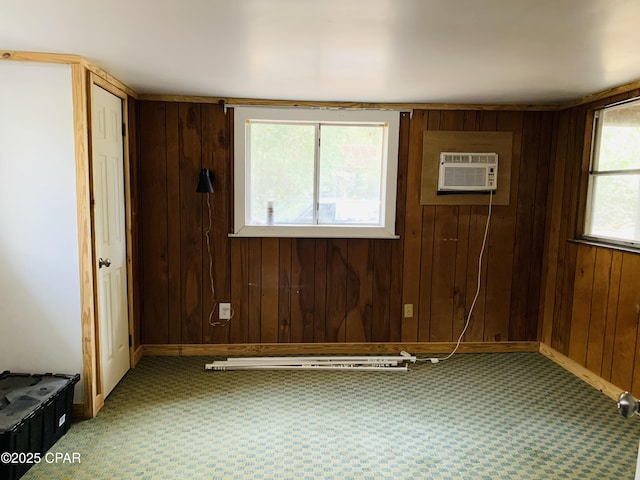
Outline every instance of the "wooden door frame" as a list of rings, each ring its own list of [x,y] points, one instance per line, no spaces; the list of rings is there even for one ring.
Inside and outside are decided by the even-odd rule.
[[[124,190],[127,263],[127,300],[128,324],[130,338],[134,338],[133,266],[132,251],[133,242],[132,221],[131,170],[128,139],[129,133],[128,96],[126,92],[103,77],[86,69],[84,65],[72,65],[72,79],[74,103],[74,121],[76,136],[76,162],[81,288],[83,377],[84,381],[84,403],[82,415],[86,418],[94,418],[104,404],[99,334],[98,288],[97,284],[98,278],[95,242],[92,176],[92,139],[91,135],[92,115],[92,85],[97,85],[121,99],[122,103],[122,117],[124,126],[123,147]],[[132,342],[130,342],[129,351],[130,366],[134,368],[137,358]]]

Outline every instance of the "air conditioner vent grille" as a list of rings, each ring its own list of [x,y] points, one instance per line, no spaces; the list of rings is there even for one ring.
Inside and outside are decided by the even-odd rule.
[[[441,155],[441,162],[450,163],[475,164],[482,164],[497,163],[497,153],[464,153],[442,152]]]

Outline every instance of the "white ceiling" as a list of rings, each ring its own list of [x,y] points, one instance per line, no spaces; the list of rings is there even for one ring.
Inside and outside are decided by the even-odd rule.
[[[422,103],[554,103],[572,100],[640,79],[640,0],[101,0],[0,0],[0,49],[80,54],[139,93],[296,100]]]

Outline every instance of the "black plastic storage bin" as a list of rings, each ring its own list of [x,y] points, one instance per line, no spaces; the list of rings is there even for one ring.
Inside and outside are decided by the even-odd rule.
[[[0,479],[15,480],[19,478],[61,437],[69,430],[75,385],[79,380],[79,375],[41,374],[21,374],[5,371],[0,376],[0,454],[5,454],[0,462]]]

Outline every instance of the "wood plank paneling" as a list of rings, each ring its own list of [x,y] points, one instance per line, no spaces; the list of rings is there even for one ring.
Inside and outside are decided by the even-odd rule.
[[[590,320],[587,345],[587,356],[585,366],[590,370],[598,375],[602,374],[602,360],[604,352],[604,344],[607,315],[608,298],[610,289],[612,257],[612,251],[608,249],[599,249],[590,247],[595,249],[595,259],[592,292],[590,302]]]
[[[570,117],[569,112],[561,112],[558,119],[557,134],[554,139],[553,146],[552,162],[551,167],[553,171],[550,180],[548,199],[547,221],[545,232],[545,243],[543,257],[544,266],[546,273],[543,284],[544,288],[542,300],[541,331],[540,340],[554,348],[554,334],[556,330],[554,323],[557,318],[555,314],[556,306],[561,299],[556,287],[560,282],[558,276],[562,274],[563,258],[560,254],[561,250],[564,246],[564,240],[561,241],[560,233],[565,170],[566,163],[565,159],[567,147],[567,135]]]
[[[415,341],[418,337],[418,322],[422,315],[421,311],[420,300],[422,237],[422,223],[423,213],[420,203],[420,188],[423,132],[426,126],[428,112],[420,110],[414,112],[410,123],[406,191],[403,275],[403,287],[402,304],[414,304],[414,318],[403,318],[401,336],[401,341]]]
[[[401,245],[401,242],[391,241],[380,241],[373,244],[374,249],[372,261],[373,274],[372,285],[372,320],[370,341],[374,342],[387,341],[391,341],[391,332],[390,328],[392,316],[400,317],[401,307],[393,315],[391,311],[393,303],[392,297],[393,273],[393,245]]]
[[[433,236],[433,259],[431,277],[430,328],[429,341],[435,342],[446,341],[451,341],[453,336],[453,323],[456,253],[458,230],[458,206],[435,206],[435,222]]]
[[[489,237],[487,235],[487,243],[480,259],[488,214],[488,206],[472,206],[469,228],[468,265],[467,271],[466,292],[468,292],[466,305],[467,317],[471,311],[470,323],[464,338],[465,341],[484,341],[487,274],[487,256]],[[497,131],[497,112],[479,112],[476,116],[476,123],[480,131]],[[480,288],[478,291],[478,270],[480,265]],[[476,301],[473,305],[473,301],[477,291],[478,292]]]
[[[569,333],[566,328],[567,324],[562,316],[563,310],[562,300],[564,291],[564,287],[567,244],[562,239],[567,239],[567,216],[565,212],[569,188],[565,184],[565,172],[568,177],[571,173],[571,164],[566,160],[572,146],[569,139],[572,122],[572,116],[570,112],[563,116],[560,128],[561,135],[556,154],[556,163],[557,167],[554,188],[554,204],[558,206],[554,208],[552,222],[553,238],[550,243],[554,246],[553,251],[550,246],[549,254],[553,261],[552,267],[554,276],[553,281],[549,282],[550,294],[553,298],[549,298],[551,307],[550,316],[551,347],[566,355],[568,351],[564,347],[568,342]],[[562,175],[557,175],[559,170]]]
[[[398,168],[396,214],[396,234],[400,236],[400,240],[391,242],[391,274],[389,280],[390,284],[389,327],[389,341],[400,341],[402,335],[404,282],[403,284],[404,241],[406,220],[407,186],[407,179],[409,148],[409,138],[411,121],[410,114],[406,112],[400,115],[400,119]]]
[[[230,257],[231,255],[231,291],[230,296],[219,296],[223,301],[230,300],[232,305],[233,313],[232,320],[224,326],[218,327],[212,327],[209,325],[205,325],[205,331],[209,331],[213,333],[220,332],[228,333],[229,337],[228,343],[247,343],[249,338],[249,239],[237,239],[231,246]],[[216,319],[219,323],[225,323],[225,321]],[[211,340],[207,341],[205,336],[205,343],[211,343]],[[220,339],[220,335],[215,338]],[[215,313],[220,312],[217,309]],[[227,343],[223,341],[218,343]]]
[[[305,258],[304,252],[302,258],[299,251],[299,242],[305,239],[294,239],[291,243],[291,280],[290,303],[290,334],[289,338],[291,343],[302,343],[304,328],[304,318],[302,300],[304,287],[302,275],[302,265],[307,263],[309,259]],[[307,286],[308,291],[312,289]],[[313,261],[313,255],[310,260]]]
[[[544,244],[546,228],[546,221],[550,168],[557,124],[558,117],[555,113],[552,118],[540,115],[538,119],[542,124],[540,135],[540,144],[536,184],[534,220],[533,233],[534,241],[531,246],[530,254],[531,260],[530,280],[529,284],[533,286],[528,293],[530,299],[527,306],[526,327],[527,339],[541,339],[542,326],[540,305],[543,295],[545,278],[543,274],[544,254]],[[522,148],[528,148],[525,143]]]
[[[457,259],[459,213],[460,206],[435,206],[432,258],[430,314],[430,322],[429,341],[435,342],[442,341],[452,341],[454,334],[453,330],[454,318],[454,297],[457,288],[455,284]],[[440,113],[437,129],[448,131],[462,131],[464,126],[464,112],[446,111]],[[435,130],[435,125],[428,123],[429,130]],[[460,333],[456,332],[456,338]]]
[[[640,291],[638,287],[638,272],[640,272],[640,256],[632,254],[623,254],[618,298],[617,315],[612,363],[611,382],[626,390],[631,390],[634,376],[634,367],[636,363],[636,350],[640,302]]]
[[[131,212],[131,221],[129,227],[132,233],[131,248],[129,254],[132,264],[131,278],[129,280],[133,296],[132,312],[134,321],[133,348],[138,351],[141,344],[142,300],[141,290],[142,286],[142,265],[140,215],[139,163],[138,154],[138,135],[137,130],[139,122],[138,113],[138,103],[131,96],[128,100],[128,125],[129,171],[131,194],[130,204]]]
[[[420,354],[432,354],[445,353],[452,350],[455,346],[454,342],[438,343],[419,343],[415,342],[401,343],[394,342],[372,343],[277,343],[255,344],[209,344],[187,345],[144,345],[141,350],[145,356],[215,356],[219,355],[240,356],[276,355],[367,355],[396,354],[403,350]],[[470,342],[459,345],[458,353],[502,353],[525,352],[535,353],[539,352],[541,347],[539,342]]]
[[[180,143],[179,156],[180,173],[179,177],[180,187],[180,255],[181,285],[182,343],[202,343],[203,308],[202,287],[203,265],[202,224],[203,213],[202,202],[202,195],[196,192],[197,181],[201,167],[201,112],[200,105],[194,104],[180,104],[178,110]]]
[[[351,309],[347,307],[347,282],[356,278],[354,274],[349,271],[349,266],[347,262],[347,240],[341,239],[335,239],[327,241],[327,272],[326,327],[325,335],[326,341],[333,342],[344,342],[346,337],[346,313]],[[354,304],[349,306],[353,308]]]
[[[419,258],[420,262],[419,280],[418,284],[419,288],[419,300],[414,306],[414,315],[418,316],[417,325],[417,341],[426,342],[430,341],[431,334],[432,312],[432,293],[433,271],[435,232],[436,207],[432,205],[422,206],[421,239],[420,245],[421,249]],[[428,130],[440,130],[441,115],[441,111],[429,111],[426,120],[426,124],[424,128]],[[410,339],[403,337],[404,341],[414,341],[415,337]],[[412,155],[410,161],[416,161]],[[406,323],[413,319],[405,319]],[[419,153],[422,157],[422,148]],[[407,214],[407,221],[410,219]]]
[[[510,311],[511,287],[510,283],[513,273],[513,267],[516,214],[519,183],[518,179],[520,168],[520,156],[522,140],[522,134],[523,116],[522,112],[499,112],[497,120],[497,131],[511,131],[513,135],[513,147],[511,177],[511,199],[509,205],[503,206],[497,206],[493,209],[490,227],[487,255],[487,274],[485,316],[485,328],[484,337],[486,341],[500,341],[509,339],[510,325]]]
[[[517,300],[512,317],[510,300],[526,290],[537,300],[533,259],[524,254],[528,248],[542,252],[546,208],[538,206],[538,198],[546,199],[543,168],[549,164],[551,135],[546,123],[556,117],[553,111],[524,116],[522,112],[420,111],[402,114],[398,165],[396,230],[400,240],[328,239],[228,238],[231,226],[233,173],[230,117],[219,104],[184,104],[140,101],[140,168],[154,168],[151,179],[140,180],[141,199],[145,198],[141,233],[151,244],[144,243],[142,273],[148,284],[143,281],[144,301],[160,299],[158,316],[165,330],[144,329],[140,342],[176,344],[196,343],[243,344],[249,343],[420,342],[455,341],[461,332],[476,289],[478,260],[487,214],[487,206],[421,206],[419,202],[423,131],[429,130],[490,131],[504,130],[513,132],[514,142],[511,186],[512,204],[498,211],[482,267],[482,287],[465,341],[510,340],[511,335],[524,339],[531,330],[537,331],[537,307],[530,310],[526,300]],[[212,209],[211,250],[216,301],[231,301],[235,314],[227,327],[211,327],[207,319],[212,304],[205,230],[208,225],[207,197],[194,191],[200,167],[209,168],[215,173],[215,193],[208,196]],[[414,304],[414,318],[403,319],[404,303]],[[142,322],[151,327],[157,319],[145,312]],[[516,256],[516,236],[525,242]],[[520,151],[528,164],[520,169]],[[163,162],[158,172],[158,158]],[[525,192],[519,199],[518,190]]]
[[[614,251],[612,254],[612,262],[610,276],[610,282],[609,293],[607,301],[607,321],[605,329],[605,334],[603,342],[602,371],[602,377],[609,381],[612,381],[612,367],[616,329],[616,321],[618,313],[618,303],[623,255],[621,252]]]
[[[260,341],[263,343],[274,343],[278,341],[279,285],[279,240],[274,238],[264,238],[261,245],[262,249],[261,256],[262,260],[261,279],[261,311],[260,322],[261,334]]]
[[[261,307],[262,263],[262,241],[258,238],[252,238],[248,240],[249,249],[248,282],[248,308],[247,312],[248,320],[248,342],[253,343],[261,343]]]
[[[314,311],[313,342],[324,342],[328,341],[327,336],[327,278],[328,269],[320,267],[328,264],[327,260],[328,240],[317,240],[315,247],[315,263],[316,267],[314,277],[315,292],[314,299]]]
[[[278,342],[287,343],[290,341],[291,309],[291,291],[292,287],[291,276],[291,268],[292,252],[291,247],[292,241],[288,238],[279,239],[279,267],[278,280],[279,284],[278,301]]]
[[[140,150],[139,154],[140,170],[139,184],[141,204],[140,227],[142,266],[142,318],[141,325],[142,343],[149,344],[156,343],[160,344],[171,343],[169,332],[169,314],[168,244],[167,215],[168,207],[166,185],[167,170],[166,145],[165,104],[160,102],[141,102],[139,121],[144,128],[139,129]]]
[[[623,262],[623,266],[621,282],[621,288],[619,296],[619,315],[623,316],[630,323],[635,323],[636,333],[636,337],[635,346],[633,354],[633,369],[632,382],[628,390],[635,392],[640,391],[640,292],[638,279],[640,270],[640,255],[629,254],[625,254]],[[622,388],[626,387],[622,384]]]
[[[520,168],[518,184],[518,192],[516,204],[516,227],[514,245],[514,257],[512,271],[512,276],[518,276],[518,272],[522,273],[520,282],[511,286],[510,326],[509,339],[527,340],[527,323],[521,320],[527,318],[528,306],[530,300],[537,303],[538,299],[529,297],[530,279],[526,274],[531,268],[531,249],[535,240],[533,235],[534,223],[526,220],[533,219],[535,214],[536,178],[538,172],[540,145],[540,133],[542,126],[540,118],[530,111],[524,114],[523,125],[523,148],[520,157]]]
[[[554,324],[554,334],[552,344],[555,344],[558,351],[566,355],[568,354],[570,340],[571,326],[571,303],[568,299],[573,298],[574,290],[575,274],[574,276],[577,253],[577,244],[567,243],[563,251],[563,269],[562,273],[563,281],[559,286],[559,294],[562,299],[566,299],[559,304],[555,312],[556,316]]]
[[[482,207],[472,206],[471,211],[471,217],[469,223],[466,283],[465,320],[469,317],[469,325],[464,337],[464,341],[482,341],[484,337],[484,309],[486,294],[487,262],[487,247],[482,252],[482,246],[488,214],[488,207]],[[478,272],[480,268],[480,276]]]
[[[468,307],[472,301],[475,290],[468,291],[468,286],[469,264],[476,262],[469,257],[470,249],[470,235],[472,220],[472,206],[459,206],[458,232],[456,252],[455,276],[453,297],[454,301],[453,324],[453,334],[456,341],[465,330],[463,341],[468,341],[469,337],[469,326],[465,329],[466,321],[470,321]],[[471,111],[464,112],[462,128],[465,131],[477,131],[479,128],[479,119],[477,112]]]
[[[230,337],[239,339],[247,337],[246,294],[247,284],[245,258],[248,253],[246,245],[242,245],[236,253],[236,258],[240,263],[236,281],[231,281],[233,269],[230,265],[231,245],[227,235],[230,230],[230,196],[228,186],[232,184],[230,168],[231,160],[230,156],[229,119],[225,114],[222,105],[201,105],[202,131],[200,136],[202,148],[202,168],[210,169],[214,175],[214,193],[197,195],[202,200],[203,216],[203,233],[209,221],[207,199],[211,208],[211,224],[210,247],[216,298],[217,302],[231,302],[235,318],[226,326],[212,327],[207,320],[203,325],[203,335],[207,342],[222,343],[230,341]],[[203,292],[210,288],[210,279],[208,273],[208,253],[205,244],[205,275],[203,275]],[[209,294],[203,294],[205,312],[210,311],[212,305]],[[206,236],[202,239],[206,244]],[[217,310],[214,316],[218,317]]]
[[[574,239],[576,234],[576,227],[575,223],[577,208],[575,208],[578,196],[578,183],[582,153],[583,139],[580,132],[584,132],[583,109],[573,109],[568,116],[568,123],[566,149],[563,154],[566,164],[562,200],[562,209],[560,219],[559,238],[564,239]],[[571,328],[571,309],[572,305],[569,299],[573,299],[577,249],[575,244],[566,244],[560,247],[558,261],[558,280],[556,295],[557,301],[554,310],[554,328],[552,340],[552,346],[562,353],[568,356]]]
[[[311,239],[298,239],[293,241],[292,264],[292,276],[295,287],[292,292],[292,316],[291,341],[302,343],[313,342],[314,333],[315,277],[315,241]]]
[[[168,279],[169,339],[169,343],[182,343],[182,289],[181,252],[181,219],[180,210],[181,206],[180,191],[180,158],[179,147],[180,143],[179,118],[179,106],[175,103],[166,105],[165,117],[166,135],[166,173],[167,219]]]
[[[347,300],[346,333],[345,337],[347,342],[362,342],[371,341],[371,335],[373,311],[373,248],[371,240],[363,239],[349,239],[348,244],[348,261],[353,277],[347,281]],[[353,308],[349,309],[352,304]]]
[[[583,169],[582,165],[585,159],[588,161],[588,156],[583,158],[583,149],[585,146],[585,127],[586,109],[582,107],[572,110],[572,128],[570,128],[569,147],[570,149],[567,155],[571,164],[570,173],[566,186],[570,186],[568,190],[569,196],[567,200],[567,205],[574,208],[567,208],[568,215],[566,217],[567,234],[569,238],[574,238],[582,229],[577,227],[578,208],[575,208],[579,198],[582,171],[588,171],[588,167]],[[591,136],[591,132],[589,132],[589,137]]]
[[[571,327],[568,357],[574,360],[584,366],[586,362],[587,346],[589,334],[591,315],[591,300],[593,293],[594,274],[596,257],[596,248],[587,246],[578,248],[576,263],[576,270],[574,284],[574,290],[572,312],[573,321]]]
[[[418,318],[417,340],[421,342],[429,342],[431,334],[432,313],[431,315],[432,301],[433,265],[434,261],[435,225],[436,206],[423,206],[422,211],[422,239],[421,243],[419,288],[419,303],[414,305],[414,313]],[[405,323],[407,322],[412,319],[405,319]]]
[[[468,317],[467,312],[467,288],[468,265],[470,260],[473,262],[469,257],[469,234],[471,218],[471,206],[460,206],[459,208],[457,233],[456,242],[455,275],[452,294],[453,304],[453,317],[452,321],[453,331],[453,335],[452,340],[457,340],[461,335]]]

